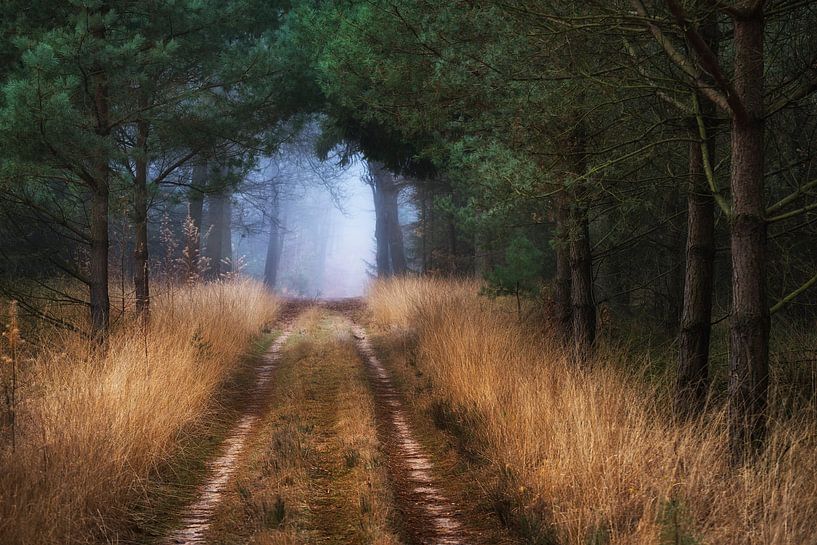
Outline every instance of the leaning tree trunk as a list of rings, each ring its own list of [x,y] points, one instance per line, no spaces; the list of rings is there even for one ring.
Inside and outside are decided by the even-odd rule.
[[[556,197],[556,214],[555,218],[556,234],[555,254],[556,270],[554,292],[554,311],[557,329],[557,334],[562,342],[567,342],[572,336],[571,285],[570,230],[569,226],[570,218],[570,212],[567,196],[563,190]]]
[[[270,289],[275,289],[277,282],[277,278],[282,250],[282,231],[280,223],[280,203],[277,189],[272,197],[270,216],[271,221],[270,236],[268,244],[265,266],[264,277],[264,283]]]
[[[693,141],[689,146],[689,182],[687,198],[687,233],[683,299],[679,341],[678,370],[676,394],[676,414],[684,416],[697,415],[705,406],[709,388],[709,358],[715,250],[714,198],[707,182],[704,165],[704,145],[712,165],[715,144],[712,129],[716,115],[715,106],[710,101],[699,100],[703,125],[706,132],[706,141],[699,142],[698,120],[691,120]],[[713,53],[718,51],[717,13],[713,11],[702,26],[701,32]]]
[[[147,214],[147,181],[149,161],[147,155],[147,142],[149,126],[146,121],[140,120],[137,124],[136,146],[137,154],[135,165],[134,190],[134,221],[135,235],[134,264],[134,281],[137,312],[146,322],[149,316],[150,297],[149,292],[149,260]],[[146,101],[142,99],[143,107]]]
[[[736,462],[741,462],[761,447],[765,439],[766,427],[769,373],[768,359],[770,316],[767,304],[766,268],[767,250],[767,225],[764,215],[764,64],[763,57],[764,35],[764,18],[761,6],[751,17],[736,19],[734,23],[734,85],[737,97],[743,105],[747,115],[734,115],[732,123],[731,187],[733,206],[733,218],[731,228],[732,284],[732,312],[730,320],[730,346],[729,409],[731,447]]]

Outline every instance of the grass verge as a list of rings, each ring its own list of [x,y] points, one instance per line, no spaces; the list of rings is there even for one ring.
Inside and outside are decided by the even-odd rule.
[[[485,497],[505,520],[531,543],[592,544],[732,543],[765,545],[814,542],[813,521],[817,519],[817,420],[812,407],[804,403],[795,412],[776,394],[767,452],[753,464],[736,470],[729,465],[724,410],[715,406],[702,420],[680,423],[672,419],[670,382],[648,376],[650,357],[602,350],[591,370],[577,370],[538,325],[520,323],[501,309],[502,304],[478,296],[474,285],[428,279],[408,279],[376,284],[368,298],[373,321],[392,340],[403,337],[394,353],[414,354],[403,366],[413,366],[411,380],[416,404],[442,427],[456,435],[463,451],[484,467]]]
[[[110,338],[108,352],[104,356],[82,339],[68,336],[53,342],[21,365],[15,449],[5,443],[0,454],[0,543],[29,545],[116,542],[133,531],[136,516],[157,473],[170,462],[185,457],[185,450],[207,447],[191,438],[212,415],[210,411],[222,388],[242,364],[251,341],[276,314],[279,305],[260,284],[249,282],[216,283],[189,287],[155,300],[150,326],[146,333],[136,319],[120,325]]]

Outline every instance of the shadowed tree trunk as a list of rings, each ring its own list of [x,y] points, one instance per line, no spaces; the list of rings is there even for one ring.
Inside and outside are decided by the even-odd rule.
[[[595,339],[596,327],[596,313],[593,292],[593,282],[592,259],[587,212],[586,208],[576,203],[571,211],[570,256],[571,284],[571,297],[574,350],[577,361],[584,363],[590,356]]]
[[[205,250],[210,264],[209,278],[214,279],[222,277],[227,271],[227,265],[224,260],[229,254],[224,242],[229,240],[226,234],[230,227],[228,217],[229,208],[227,203],[229,199],[228,190],[224,187],[218,187],[209,191],[207,197],[208,204],[207,209],[207,226],[208,236]],[[217,184],[222,185],[223,181],[218,180]]]
[[[134,261],[134,280],[137,314],[138,312],[146,322],[149,316],[150,297],[149,292],[149,260],[147,214],[147,181],[149,165],[147,143],[149,126],[146,121],[140,120],[137,124],[136,146],[137,154],[135,165],[134,192],[134,220],[135,238]],[[143,108],[147,105],[146,97],[139,97]]]
[[[107,155],[104,145],[100,144],[98,155],[94,160],[94,182],[91,188],[90,243],[90,309],[92,334],[100,342],[105,342],[109,330],[110,318],[109,281],[108,272],[109,236],[109,190],[110,172]],[[110,136],[110,103],[107,75],[101,65],[94,65],[91,72],[94,92],[94,104],[96,116],[95,134],[101,139]],[[104,23],[100,22],[92,27],[91,32],[99,41],[105,40],[106,34]],[[104,4],[100,11],[107,12]]]
[[[704,407],[709,385],[708,366],[715,248],[714,241],[714,200],[707,183],[703,169],[703,156],[700,142],[692,142],[689,149],[689,169],[690,185],[688,197],[688,226],[683,306],[680,332],[676,404],[679,414],[696,414]]]
[[[676,395],[676,413],[680,415],[696,415],[704,408],[709,388],[709,356],[711,329],[711,317],[715,251],[714,228],[714,199],[707,181],[704,166],[704,155],[702,146],[706,146],[711,165],[714,157],[714,140],[712,133],[716,113],[714,104],[699,98],[702,119],[708,139],[704,142],[693,141],[689,147],[689,184],[687,198],[687,234],[684,282],[684,293],[679,340],[678,372]],[[717,55],[718,41],[717,13],[712,11],[700,29],[702,36],[712,51]],[[697,120],[692,119],[693,140],[698,140],[699,131]]]
[[[596,312],[593,285],[592,255],[589,231],[588,206],[586,202],[585,190],[586,180],[577,180],[570,192],[572,200],[569,217],[572,325],[575,358],[578,362],[585,363],[591,354],[596,334]],[[580,124],[575,128],[570,150],[573,156],[574,174],[577,178],[585,175],[587,165],[585,128]]]
[[[566,193],[563,191],[556,195],[556,214],[555,218],[556,230],[555,252],[556,270],[554,292],[554,309],[558,334],[563,342],[567,342],[572,337],[571,282],[570,238],[569,233],[570,210]]]
[[[763,445],[766,431],[766,412],[768,396],[768,346],[770,319],[766,290],[767,226],[764,215],[764,65],[763,56],[764,28],[763,3],[759,4],[753,14],[734,19],[734,86],[737,97],[743,105],[745,115],[734,115],[732,123],[731,187],[733,206],[731,234],[732,280],[732,314],[730,320],[729,410],[731,447],[736,461],[740,462]]]

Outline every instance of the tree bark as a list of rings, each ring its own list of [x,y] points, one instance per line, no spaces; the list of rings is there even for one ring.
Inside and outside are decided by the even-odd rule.
[[[761,447],[765,439],[769,373],[768,350],[770,319],[766,292],[767,226],[764,216],[764,62],[763,57],[764,35],[764,18],[761,4],[754,14],[734,20],[734,85],[737,97],[743,104],[746,115],[734,115],[732,122],[731,188],[733,205],[731,233],[732,283],[732,312],[730,323],[729,415],[731,448],[735,461],[739,463]]]
[[[716,113],[714,104],[699,98],[704,125],[706,129],[707,141],[699,142],[698,120],[691,119],[692,142],[689,146],[689,183],[687,197],[687,233],[683,299],[679,339],[678,371],[676,394],[676,415],[685,416],[699,414],[706,404],[709,387],[709,358],[715,250],[714,198],[708,185],[704,168],[703,146],[707,147],[710,164],[714,156],[714,138],[712,134]],[[711,50],[717,54],[719,38],[716,12],[712,11],[701,28],[701,33]]]
[[[572,337],[571,282],[570,231],[569,225],[570,221],[570,212],[567,195],[563,191],[556,195],[556,213],[555,217],[556,231],[555,250],[556,270],[554,292],[554,310],[557,329],[557,334],[562,342],[567,342]]]
[[[134,261],[134,281],[137,312],[146,322],[149,316],[150,297],[149,292],[149,256],[148,241],[147,208],[148,197],[147,192],[147,179],[149,166],[147,144],[149,125],[146,121],[140,120],[137,124],[136,146],[137,154],[135,165],[134,192],[134,218],[135,238]],[[146,107],[147,98],[140,98],[142,107]]]
[[[579,203],[575,203],[571,210],[570,257],[572,322],[575,357],[578,362],[585,363],[590,355],[595,341],[596,325],[596,312],[593,291],[593,279],[592,260],[587,209]]]

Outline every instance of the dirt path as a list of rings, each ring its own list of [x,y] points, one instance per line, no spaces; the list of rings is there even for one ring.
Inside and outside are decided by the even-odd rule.
[[[457,545],[491,543],[460,502],[469,501],[446,488],[445,472],[436,467],[433,455],[421,444],[415,422],[387,368],[379,360],[365,330],[354,321],[361,302],[346,300],[320,303],[305,311],[306,304],[290,305],[281,321],[286,325],[257,368],[254,387],[248,393],[244,411],[220,447],[220,454],[208,464],[208,479],[199,489],[198,498],[183,513],[181,527],[163,541],[168,544],[241,543],[283,543]]]
[[[247,394],[243,413],[222,443],[219,449],[220,455],[207,464],[207,479],[200,487],[195,501],[184,510],[178,530],[172,532],[165,542],[169,544],[197,545],[206,543],[205,538],[212,517],[221,500],[224,491],[235,471],[237,461],[244,448],[247,438],[257,421],[264,405],[269,384],[278,362],[278,358],[282,347],[292,332],[292,324],[303,306],[291,303],[286,306],[279,321],[283,323],[282,331],[264,355],[262,362],[256,369],[255,381],[253,387]]]
[[[461,519],[460,510],[444,493],[440,484],[433,474],[433,465],[431,459],[417,440],[409,422],[408,412],[403,406],[399,392],[393,383],[389,373],[378,359],[364,329],[354,323],[353,332],[367,369],[375,398],[377,416],[380,424],[378,430],[389,459],[389,472],[401,517],[402,529],[411,543],[427,545],[464,545],[473,542]]]

